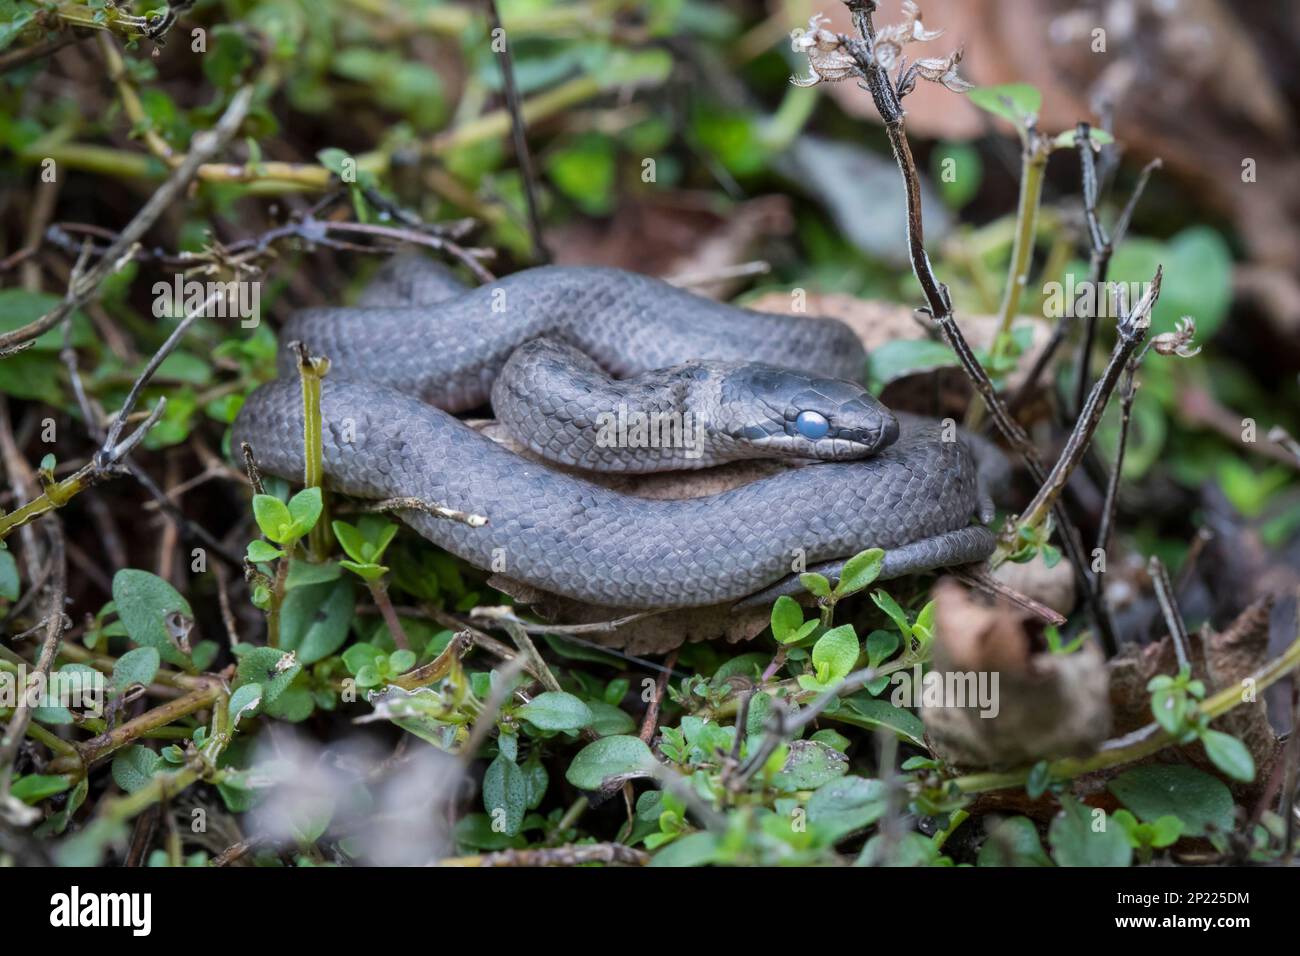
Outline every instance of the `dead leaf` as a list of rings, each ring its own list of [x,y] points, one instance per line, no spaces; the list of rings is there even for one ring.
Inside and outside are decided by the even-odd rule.
[[[936,606],[932,672],[947,680],[949,676],[985,674],[994,695],[996,713],[984,717],[976,706],[923,706],[920,711],[935,750],[946,762],[964,769],[999,769],[1032,764],[1037,760],[1092,753],[1107,736],[1110,724],[1106,666],[1095,641],[1070,654],[1054,654],[1045,649],[1039,636],[1040,626],[1030,614],[1001,599],[994,601],[971,592],[948,577],[937,582],[932,591]]]
[[[727,268],[750,260],[754,251],[769,237],[787,235],[794,226],[788,198],[780,195],[763,196],[732,205],[720,203],[715,194],[681,192],[655,193],[653,199],[625,201],[610,221],[582,221],[555,231],[549,244],[556,250],[555,262],[559,265],[597,265],[621,268],[665,278],[686,272],[695,275],[724,272]],[[735,279],[691,287],[695,293],[722,299],[739,289]]]
[[[1208,696],[1226,687],[1241,685],[1241,681],[1266,663],[1269,656],[1270,613],[1274,599],[1266,597],[1250,605],[1222,633],[1207,629],[1191,636],[1187,650],[1194,677],[1205,682]],[[1171,640],[1167,636],[1158,642],[1144,646],[1127,645],[1110,663],[1110,695],[1117,736],[1133,731],[1153,721],[1147,684],[1157,674],[1174,675],[1178,670],[1177,656]],[[1212,723],[1214,728],[1241,738],[1255,761],[1257,774],[1252,784],[1240,784],[1227,781],[1239,796],[1257,793],[1265,783],[1281,750],[1268,718],[1264,698],[1262,694],[1256,702],[1245,701]],[[1179,760],[1218,774],[1199,741],[1185,747],[1169,748],[1149,759],[1156,761]]]

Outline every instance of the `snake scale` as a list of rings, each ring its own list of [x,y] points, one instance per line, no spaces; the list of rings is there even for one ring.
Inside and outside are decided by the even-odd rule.
[[[976,460],[965,440],[942,440],[938,423],[891,414],[851,381],[861,377],[866,354],[851,329],[832,319],[758,313],[705,299],[648,277],[607,268],[542,267],[469,290],[427,260],[397,257],[352,307],[303,309],[281,331],[280,379],[254,391],[236,419],[233,441],[250,443],[260,467],[291,480],[303,475],[302,401],[293,353],[282,345],[297,340],[332,362],[321,394],[325,474],[332,489],[361,498],[413,497],[489,518],[481,528],[407,509],[400,518],[426,538],[469,562],[541,589],[600,606],[639,609],[711,606],[787,589],[793,568],[835,572],[845,559],[870,546],[887,549],[882,579],[982,559],[992,551],[993,535],[972,519],[985,501]],[[693,413],[708,435],[703,464],[766,452],[797,457],[845,458],[790,467],[719,495],[681,500],[652,500],[624,494],[500,446],[454,417],[491,400],[506,424],[544,417],[552,432],[522,443],[561,465],[619,469],[594,435],[595,419],[614,402]],[[630,452],[632,471],[697,465],[676,454],[644,448]]]

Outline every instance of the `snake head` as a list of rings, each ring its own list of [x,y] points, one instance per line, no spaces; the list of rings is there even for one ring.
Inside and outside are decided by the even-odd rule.
[[[788,457],[828,460],[849,460],[871,456],[897,440],[900,426],[894,415],[861,385],[843,380],[817,377],[769,365],[749,364],[733,368],[720,382],[720,412],[714,422],[715,430],[739,445],[751,446],[755,457]]]

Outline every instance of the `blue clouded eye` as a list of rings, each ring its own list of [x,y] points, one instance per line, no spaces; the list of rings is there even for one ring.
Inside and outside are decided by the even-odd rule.
[[[829,431],[829,424],[826,418],[818,412],[805,410],[799,413],[795,422],[796,428],[801,436],[811,440],[822,439]]]

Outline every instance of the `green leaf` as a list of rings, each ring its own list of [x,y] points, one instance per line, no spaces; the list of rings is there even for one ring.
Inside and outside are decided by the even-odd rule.
[[[0,50],[4,50],[41,11],[37,5],[28,5],[16,6],[12,3],[7,2],[0,6],[0,39]]]
[[[286,544],[301,536],[294,533],[292,517],[287,506],[276,497],[264,494],[258,494],[253,497],[252,505],[256,522],[264,535],[273,542]]]
[[[1053,820],[1049,829],[1049,840],[1057,863],[1062,866],[1103,867],[1128,867],[1132,859],[1132,847],[1121,825],[1104,815],[1104,811],[1095,811],[1067,794],[1061,797],[1062,810]],[[1094,820],[1100,824],[1100,829],[1094,829]]]
[[[939,854],[931,840],[918,832],[907,832],[895,843],[878,834],[867,841],[854,865],[859,866],[921,867],[933,865],[938,859]]]
[[[407,649],[399,649],[388,655],[389,674],[398,675],[402,674],[414,667],[418,658],[414,651]]]
[[[892,596],[882,590],[877,590],[872,595],[873,602],[890,617],[905,638],[911,639],[912,635],[912,628],[905,613]]]
[[[63,303],[62,297],[48,293],[30,292],[15,288],[0,289],[0,334],[10,332],[29,324]],[[62,349],[63,337],[62,325],[57,325],[35,339],[26,357],[38,352],[56,354]],[[77,347],[86,347],[94,344],[95,338],[87,317],[79,310],[73,313],[72,344]],[[24,356],[13,356],[6,363]],[[5,27],[0,23],[0,37]],[[0,17],[5,16],[0,6]],[[0,50],[5,45],[0,41]]]
[[[1058,134],[1053,141],[1053,147],[1058,149],[1063,148],[1075,148],[1077,141],[1077,129],[1071,129]],[[1097,145],[1102,146],[1114,143],[1114,137],[1103,129],[1091,128],[1089,134],[1090,140]]]
[[[134,684],[149,685],[161,664],[160,653],[154,647],[140,647],[123,654],[114,665],[112,677],[112,687],[119,693]]]
[[[943,343],[925,339],[894,339],[872,350],[868,358],[868,378],[872,391],[878,393],[884,387],[897,380],[911,375],[959,365],[959,360],[950,347]]]
[[[1202,734],[1201,739],[1207,755],[1217,768],[1230,778],[1248,784],[1254,780],[1256,771],[1254,760],[1243,742],[1232,735],[1207,728]]]
[[[900,638],[898,634],[892,631],[877,630],[869,634],[866,643],[868,666],[873,668],[877,667],[891,656],[898,648],[900,644]]]
[[[17,563],[12,552],[4,547],[0,552],[0,597],[12,602],[17,600],[20,594],[21,585]]]
[[[241,718],[246,715],[250,716],[256,713],[262,702],[263,694],[261,685],[257,683],[248,683],[234,690],[229,699],[228,710],[229,718],[232,728],[237,726]]]
[[[606,779],[640,776],[646,776],[654,763],[654,758],[648,746],[639,737],[618,735],[602,738],[587,745],[575,757],[566,771],[566,780],[573,786],[581,790],[599,790]]]
[[[280,628],[282,650],[297,652],[300,663],[310,665],[335,653],[345,642],[355,609],[355,596],[352,583],[346,579],[339,579],[332,582],[301,587],[288,591],[282,605]]]
[[[31,774],[16,779],[9,790],[12,796],[30,805],[68,790],[73,785],[68,777],[60,775]]]
[[[194,617],[190,605],[168,582],[150,572],[134,569],[121,569],[114,575],[112,587],[114,603],[121,621],[130,639],[137,645],[155,648],[165,662],[185,667],[190,666],[190,661],[173,642],[166,624],[167,616],[178,613],[189,619]]]
[[[345,559],[338,562],[340,566],[356,574],[364,580],[369,581],[376,581],[383,577],[389,569],[385,566],[372,563],[360,563]]]
[[[788,792],[799,790],[817,789],[848,772],[848,761],[844,754],[817,742],[809,740],[793,740],[789,746],[789,751],[783,766],[773,778],[773,786]]]
[[[314,526],[319,518],[323,508],[323,498],[321,489],[317,487],[304,489],[293,496],[288,503],[287,509],[292,520],[295,531],[300,536],[310,531]]]
[[[881,781],[853,776],[846,776],[824,784],[815,791],[809,799],[806,807],[809,824],[817,829],[827,842],[833,843],[852,833],[865,829],[883,816],[887,805],[887,789]]]
[[[876,580],[882,569],[885,552],[877,547],[858,553],[845,562],[840,578],[834,589],[834,595],[837,599],[845,597],[864,589]]]
[[[969,100],[977,106],[1022,128],[1038,115],[1042,102],[1041,92],[1034,86],[1022,83],[1014,83],[995,86],[980,87],[970,90],[967,95]]]
[[[490,852],[513,848],[520,848],[526,845],[526,840],[519,835],[512,836],[493,830],[491,818],[485,814],[476,814],[465,815],[457,823],[453,832],[457,844],[464,847]]]
[[[349,647],[341,656],[342,661],[352,675],[357,676],[362,668],[366,666],[375,666],[380,658],[385,655],[380,649],[368,643],[358,643]]]
[[[821,683],[827,685],[839,682],[853,670],[860,653],[860,646],[852,625],[842,625],[825,632],[815,643],[812,650],[812,662],[814,666],[816,679]]]
[[[847,706],[834,713],[834,719],[870,729],[886,728],[892,731],[905,741],[919,747],[925,748],[924,736],[925,728],[920,718],[910,711],[896,706],[888,701],[875,698],[866,693],[857,693],[845,700]]]
[[[588,705],[574,695],[558,691],[549,691],[540,694],[518,709],[517,714],[540,729],[546,731],[579,730],[592,722],[593,714]]]
[[[1129,769],[1108,783],[1108,790],[1143,822],[1153,822],[1166,815],[1176,816],[1184,824],[1184,835],[1203,836],[1211,830],[1227,832],[1233,829],[1233,802],[1231,793],[1224,783],[1209,773],[1184,764],[1154,764]]]
[[[953,210],[960,210],[978,194],[983,176],[983,163],[979,150],[969,144],[947,142],[936,145],[930,154],[931,181],[936,184],[946,204]]]
[[[1039,760],[1031,769],[1026,784],[1026,793],[1031,799],[1036,800],[1046,792],[1051,783],[1050,763],[1045,760]]]
[[[340,520],[334,520],[331,526],[335,536],[348,556],[355,562],[364,564],[369,561],[369,556],[366,552],[366,543],[365,538],[357,527]]]
[[[290,558],[289,570],[286,579],[285,585],[286,591],[291,591],[297,588],[339,580],[342,574],[342,569],[337,562],[328,561],[319,563]]]
[[[260,539],[256,539],[248,543],[246,554],[248,560],[254,564],[268,562],[283,556],[284,552],[268,542]]]
[[[823,575],[816,573],[803,573],[798,576],[804,588],[818,598],[826,598],[831,596],[831,588],[829,580]]]
[[[720,846],[718,837],[708,832],[695,832],[674,840],[652,857],[650,865],[656,867],[691,867],[705,865],[716,861],[719,855]]]
[[[529,792],[529,782],[523,771],[512,761],[499,754],[489,765],[484,777],[482,793],[484,806],[492,822],[493,829],[513,837],[520,832],[527,807]]]
[[[619,707],[597,700],[587,700],[587,705],[592,714],[592,719],[588,726],[596,734],[601,737],[626,734],[634,730],[637,725],[633,717]]]
[[[251,647],[240,654],[237,669],[240,686],[246,683],[258,683],[262,689],[264,706],[274,701],[289,685],[302,669],[302,661],[289,659],[290,654],[274,647]]]
[[[1052,862],[1044,850],[1034,823],[1026,817],[1018,816],[1003,820],[991,831],[978,853],[977,867],[1040,867],[1051,866]]]
[[[153,751],[141,745],[133,744],[125,747],[115,755],[111,770],[114,781],[126,792],[133,793],[147,786],[162,762],[160,757]]]
[[[1152,829],[1151,845],[1155,848],[1162,848],[1170,846],[1177,842],[1184,830],[1184,826],[1181,820],[1171,815],[1166,815],[1159,818],[1149,825]]]
[[[556,187],[586,213],[593,215],[603,215],[611,210],[613,203],[613,189],[615,181],[615,149],[613,141],[606,136],[590,133],[575,137],[548,151],[544,163],[547,174]]]
[[[777,599],[772,608],[770,617],[773,636],[780,643],[790,643],[798,639],[796,636],[805,623],[803,608],[793,598],[783,595]]]
[[[852,744],[850,739],[833,728],[825,728],[812,734],[809,739],[815,742],[822,744],[842,753],[847,753]]]

